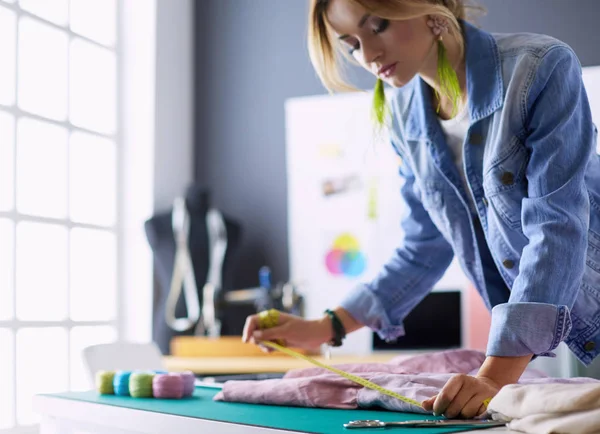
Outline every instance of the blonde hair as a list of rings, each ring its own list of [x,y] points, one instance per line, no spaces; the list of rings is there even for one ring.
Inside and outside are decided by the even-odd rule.
[[[330,92],[337,91],[356,91],[357,89],[346,82],[343,72],[344,64],[343,59],[356,63],[352,57],[344,50],[336,40],[334,33],[327,19],[326,12],[330,0],[310,0],[308,24],[308,48],[311,61],[322,83]],[[427,15],[439,15],[449,19],[449,33],[455,37],[459,45],[461,59],[464,53],[464,40],[459,20],[471,20],[471,13],[467,18],[467,12],[475,11],[483,11],[480,7],[469,4],[465,0],[348,0],[360,5],[373,14],[385,19],[396,20],[405,20]]]

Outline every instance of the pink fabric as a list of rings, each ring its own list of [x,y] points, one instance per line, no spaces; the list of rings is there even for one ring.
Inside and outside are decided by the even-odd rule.
[[[308,368],[289,371],[282,379],[255,381],[230,381],[225,383],[223,390],[214,397],[216,401],[243,402],[260,404],[348,409],[378,407],[397,411],[424,412],[422,408],[408,404],[355,383],[321,368]],[[453,350],[415,356],[410,358],[398,357],[387,363],[377,363],[334,365],[338,368],[375,382],[385,388],[396,392],[420,402],[438,393],[450,377],[454,374],[461,373],[474,375],[485,359],[485,353],[471,350]],[[555,380],[546,378],[541,372],[534,370],[527,370],[521,378],[520,383],[551,382]],[[563,380],[564,381],[583,382],[591,379]]]
[[[215,400],[294,406],[340,408],[350,409],[358,407],[357,398],[358,393],[363,387],[327,370],[316,367],[289,371],[282,379],[255,381],[230,381],[225,384],[223,390],[215,396]],[[470,373],[476,371],[484,361],[485,355],[481,352],[469,350],[455,350],[428,354],[418,355],[410,358],[398,357],[386,363],[342,364],[333,366],[370,380],[374,377],[386,374],[402,375],[432,373]]]
[[[478,370],[485,359],[485,355],[479,351],[467,350],[452,350],[440,352],[417,355],[412,357],[399,356],[386,363],[335,364],[331,365],[347,372],[357,374],[363,373],[369,375],[376,373],[405,374],[438,373],[467,373]],[[284,379],[306,377],[312,377],[324,375],[336,375],[325,369],[316,367],[291,370],[285,375]]]

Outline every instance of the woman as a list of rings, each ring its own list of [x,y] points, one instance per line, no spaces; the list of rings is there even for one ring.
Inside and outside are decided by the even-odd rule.
[[[375,119],[389,128],[394,148],[401,158],[402,196],[409,211],[402,223],[406,238],[375,280],[354,289],[337,308],[318,319],[308,320],[282,314],[277,328],[257,330],[256,315],[247,319],[243,340],[252,341],[282,339],[290,346],[312,347],[327,341],[339,345],[345,334],[367,325],[387,341],[403,334],[402,319],[426,296],[456,255],[493,315],[485,362],[476,376],[457,375],[451,378],[439,394],[423,402],[424,408],[445,416],[470,418],[485,412],[485,400],[495,395],[502,386],[517,382],[532,357],[549,356],[562,340],[583,363],[588,364],[598,355],[600,320],[600,163],[595,151],[596,136],[576,54],[565,44],[548,36],[528,34],[489,34],[466,22],[464,0],[312,0],[309,21],[309,43],[312,62],[327,89],[348,89],[338,71],[338,52],[345,49],[357,62],[377,77],[374,104]],[[396,89],[386,103],[382,81]]]

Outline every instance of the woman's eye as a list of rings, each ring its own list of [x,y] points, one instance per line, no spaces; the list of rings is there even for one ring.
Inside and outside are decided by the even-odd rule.
[[[390,23],[390,21],[386,19],[380,19],[376,26],[373,30],[373,34],[374,32],[376,34],[381,33],[386,30]]]
[[[352,55],[354,52],[355,51],[360,49],[360,47],[359,42],[354,40],[355,39],[347,39],[343,42],[348,46],[348,53]]]

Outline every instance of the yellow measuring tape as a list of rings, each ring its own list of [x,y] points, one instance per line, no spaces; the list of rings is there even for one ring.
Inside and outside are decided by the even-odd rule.
[[[320,362],[314,359],[282,346],[282,342],[277,343],[263,340],[260,344],[284,353],[288,355],[308,362],[312,364],[335,373],[351,381],[370,389],[375,390],[381,393],[398,399],[405,402],[422,408],[422,404],[417,401],[401,395],[393,391],[384,388],[368,380],[333,367]],[[279,315],[279,311],[273,309],[259,313],[259,328],[264,329],[273,327],[278,324]]]

